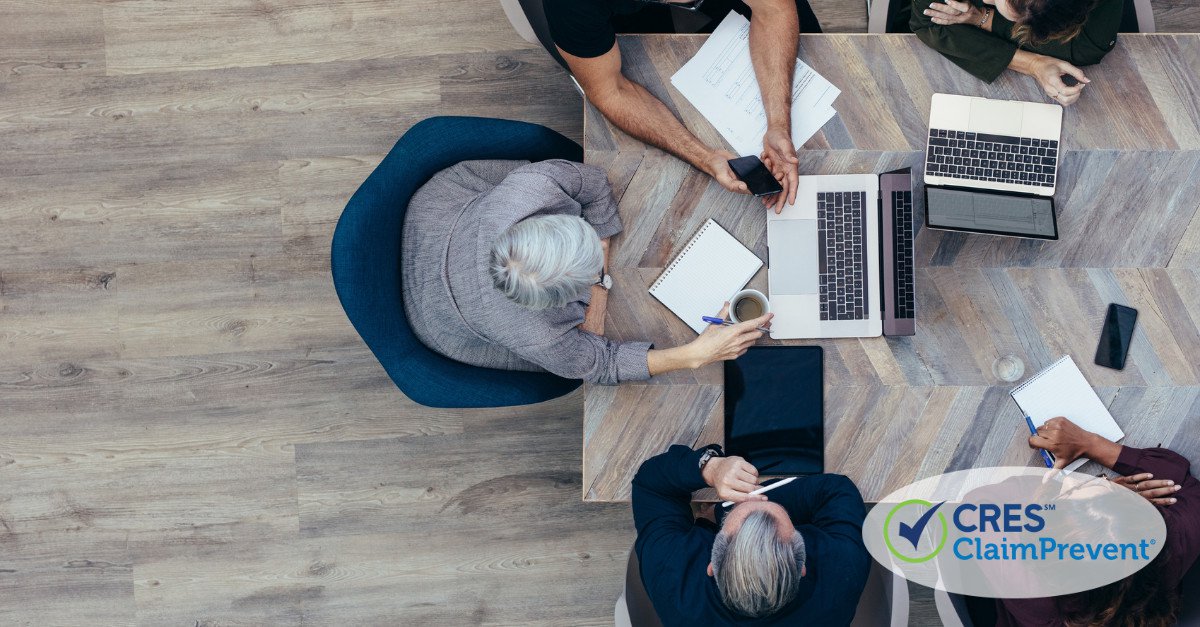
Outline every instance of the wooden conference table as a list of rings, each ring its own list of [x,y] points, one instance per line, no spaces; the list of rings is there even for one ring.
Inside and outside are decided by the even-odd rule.
[[[1054,242],[933,231],[916,227],[917,334],[913,336],[813,341],[825,348],[825,469],[851,477],[869,501],[912,481],[950,470],[981,466],[1034,464],[1021,414],[992,370],[996,358],[1012,354],[1023,361],[1026,378],[1066,353],[1072,355],[1135,446],[1167,445],[1200,461],[1200,66],[1200,35],[1124,35],[1102,64],[1084,69],[1092,81],[1078,102],[1065,110],[1057,204],[1060,241]],[[585,161],[607,169],[626,229],[614,239],[610,258],[615,284],[609,299],[605,333],[616,340],[649,340],[664,348],[689,342],[696,334],[646,292],[650,284],[706,219],[714,218],[766,262],[766,210],[752,198],[731,194],[688,165],[615,129],[591,105],[585,105]],[[1033,79],[1008,72],[991,86],[971,77],[910,35],[802,35],[800,57],[841,89],[836,117],[800,149],[800,174],[876,173],[909,165],[920,182],[931,95],[936,92],[1046,102]],[[676,443],[694,446],[723,441],[723,369],[718,363],[696,371],[670,373],[643,383],[587,387],[583,436],[583,498],[589,501],[628,501],[631,480],[642,461]],[[658,96],[709,146],[727,146],[712,126],[670,85],[670,76],[702,46],[703,35],[641,35],[619,37],[626,75]],[[1138,324],[1126,368],[1119,372],[1092,364],[1103,317],[1110,301],[1138,308]],[[750,285],[767,292],[765,266]],[[918,197],[917,222],[923,221],[923,201]]]

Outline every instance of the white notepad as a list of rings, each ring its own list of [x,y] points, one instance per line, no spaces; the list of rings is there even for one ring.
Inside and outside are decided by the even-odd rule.
[[[699,334],[709,325],[701,319],[705,316],[717,316],[724,302],[745,286],[763,264],[761,260],[716,222],[709,219],[650,287],[649,292]]]
[[[1040,427],[1049,419],[1059,416],[1065,417],[1083,429],[1096,433],[1115,443],[1125,436],[1107,408],[1097,395],[1071,357],[1067,354],[1010,392],[1011,396],[1024,413],[1029,416],[1035,427]],[[1088,460],[1081,458],[1067,466],[1067,470],[1074,470]]]

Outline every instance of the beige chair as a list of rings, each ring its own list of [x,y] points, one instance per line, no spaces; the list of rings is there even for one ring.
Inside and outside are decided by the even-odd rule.
[[[531,43],[540,45],[565,69],[569,69],[559,53],[550,34],[548,24],[546,20],[542,0],[500,0],[501,5],[512,26],[519,36]]]
[[[650,601],[641,579],[639,563],[636,553],[631,546],[627,563],[625,588],[615,604],[614,622],[616,627],[662,627],[662,623],[658,617]]]
[[[521,5],[520,0],[500,0],[500,4],[510,22],[520,37],[533,44],[540,44],[541,43],[533,29]]]
[[[1151,0],[1125,0],[1125,12],[1133,11],[1136,16],[1136,28],[1133,20],[1123,20],[1123,32],[1154,33],[1156,28],[1151,4]],[[907,2],[911,0],[870,0],[868,11],[868,32],[882,34],[887,32],[887,19],[893,2]]]
[[[850,627],[906,627],[909,623],[909,598],[907,581],[872,559],[869,575]]]

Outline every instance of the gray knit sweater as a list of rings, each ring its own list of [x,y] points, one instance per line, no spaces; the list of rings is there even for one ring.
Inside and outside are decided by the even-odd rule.
[[[489,271],[492,245],[498,236],[516,222],[533,215],[560,214],[582,216],[603,239],[620,232],[622,226],[605,172],[597,167],[560,160],[531,163],[520,161],[466,161],[439,172],[414,195],[407,210],[402,239],[402,271],[404,306],[410,323],[418,338],[430,348],[457,361],[483,367],[515,370],[548,371],[563,377],[603,384],[649,379],[646,342],[617,342],[577,329],[584,318],[588,296],[559,309],[530,310],[510,301],[494,287]]]

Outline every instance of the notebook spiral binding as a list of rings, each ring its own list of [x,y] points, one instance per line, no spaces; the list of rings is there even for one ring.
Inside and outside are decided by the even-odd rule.
[[[710,218],[700,228],[689,241],[683,250],[676,256],[674,260],[659,276],[648,289],[652,292],[658,288],[665,278],[667,278],[673,270],[686,256],[697,241],[708,229],[712,225],[717,223]]]

